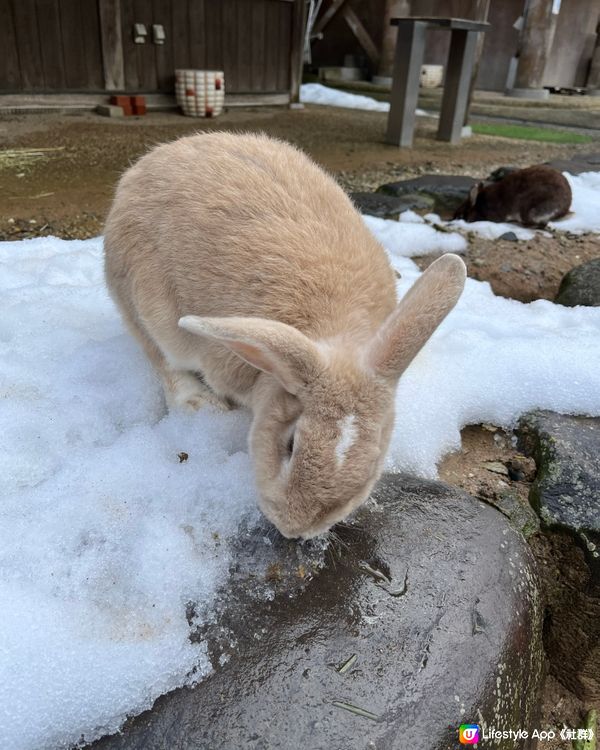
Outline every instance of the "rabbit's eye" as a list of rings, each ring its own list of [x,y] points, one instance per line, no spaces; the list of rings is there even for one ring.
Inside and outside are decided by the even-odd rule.
[[[294,446],[294,434],[292,433],[288,440],[287,447],[287,454],[291,456],[293,452]]]

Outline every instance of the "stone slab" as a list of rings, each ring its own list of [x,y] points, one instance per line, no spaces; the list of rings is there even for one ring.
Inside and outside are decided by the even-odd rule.
[[[130,721],[122,733],[93,743],[93,750],[182,750],[190,748],[217,750],[328,750],[332,749],[357,750],[455,750],[458,725],[471,722],[502,730],[517,727],[531,730],[535,726],[543,655],[541,643],[541,608],[530,548],[500,512],[446,485],[388,474],[381,479],[369,504],[359,511],[354,522],[336,528],[339,539],[328,550],[321,570],[313,570],[302,545],[277,537],[265,561],[264,529],[240,537],[239,555],[224,593],[224,604],[217,621],[197,636],[207,640],[215,673],[192,689],[179,689],[158,700],[153,709]],[[272,602],[256,596],[267,576],[276,583]],[[526,740],[494,743],[499,750],[531,747]],[[299,553],[304,559],[299,577]]]
[[[378,188],[378,192],[399,197],[405,196],[409,194],[416,194],[426,196],[433,200],[433,208],[437,211],[454,211],[468,196],[470,190],[476,181],[473,177],[437,174],[428,174],[415,178],[382,185]]]
[[[360,213],[387,219],[398,219],[399,215],[407,210],[430,210],[434,204],[434,200],[427,196],[418,194],[407,194],[400,197],[389,195],[379,192],[372,193],[366,192],[357,192],[349,194]]]
[[[521,447],[535,458],[538,469],[537,477],[531,489],[531,500],[545,528],[552,531],[562,531],[571,534],[581,546],[596,582],[600,582],[600,418],[568,416],[540,410],[524,416],[520,421],[518,430]]]

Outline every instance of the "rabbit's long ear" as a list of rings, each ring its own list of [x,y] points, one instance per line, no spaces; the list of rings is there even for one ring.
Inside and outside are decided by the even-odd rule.
[[[289,393],[295,394],[305,385],[315,378],[325,365],[316,345],[307,337],[295,328],[281,322],[259,318],[233,317],[213,318],[193,316],[184,316],[179,321],[179,326],[195,334],[209,338],[223,345],[255,368],[273,375]]]
[[[376,338],[370,347],[368,361],[376,372],[385,377],[398,378],[407,367],[446,316],[456,304],[464,287],[466,272],[465,263],[456,255],[448,254],[439,258],[419,277],[381,327]]]

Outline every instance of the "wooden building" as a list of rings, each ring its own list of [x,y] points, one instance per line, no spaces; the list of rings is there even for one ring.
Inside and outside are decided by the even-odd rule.
[[[523,88],[548,87],[599,87],[600,81],[591,81],[590,77],[600,18],[600,0],[479,0],[346,0],[380,50],[385,50],[385,16],[391,4],[396,10],[396,16],[450,16],[489,21],[491,27],[485,35],[476,87],[480,89],[503,92],[508,84]],[[340,66],[347,54],[363,56],[371,73],[386,75],[380,68],[381,60],[371,60],[344,19],[339,13],[328,23],[321,40],[314,41],[312,53],[313,64],[317,66]],[[447,54],[449,35],[438,31],[429,31],[425,63],[444,64]],[[332,4],[332,0],[324,0],[322,13]],[[518,65],[513,61],[520,56]]]
[[[100,94],[106,92],[136,92],[150,94],[173,94],[175,68],[223,69],[225,75],[227,103],[284,104],[297,97],[301,65],[305,0],[0,0],[0,94]]]

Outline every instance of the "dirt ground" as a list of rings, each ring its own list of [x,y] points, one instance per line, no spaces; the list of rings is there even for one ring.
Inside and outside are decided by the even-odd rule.
[[[100,234],[118,176],[138,157],[153,145],[201,130],[263,131],[296,143],[333,174],[345,189],[359,191],[374,189],[383,183],[432,172],[483,177],[502,165],[526,166],[556,158],[568,158],[575,153],[598,150],[598,144],[552,145],[474,135],[455,148],[434,139],[435,122],[421,124],[413,149],[398,149],[384,143],[386,116],[380,113],[312,107],[299,110],[264,108],[232,110],[213,121],[192,120],[174,113],[152,113],[143,118],[107,119],[90,113],[8,116],[0,119],[0,144],[8,151],[0,152],[0,240],[17,240],[44,234],[68,238],[86,238]],[[572,267],[600,255],[600,237],[558,234],[525,242],[490,241],[472,237],[465,257],[470,277],[489,281],[497,294],[525,301],[555,296],[561,277]],[[466,427],[461,451],[447,457],[439,469],[441,478],[493,504],[508,492],[526,507],[530,484],[536,471],[533,462],[518,453],[513,436],[490,425]],[[580,725],[585,707],[551,676],[547,679],[539,728]],[[543,743],[548,750],[568,750],[570,743]],[[418,260],[423,267],[432,262],[430,257]]]

